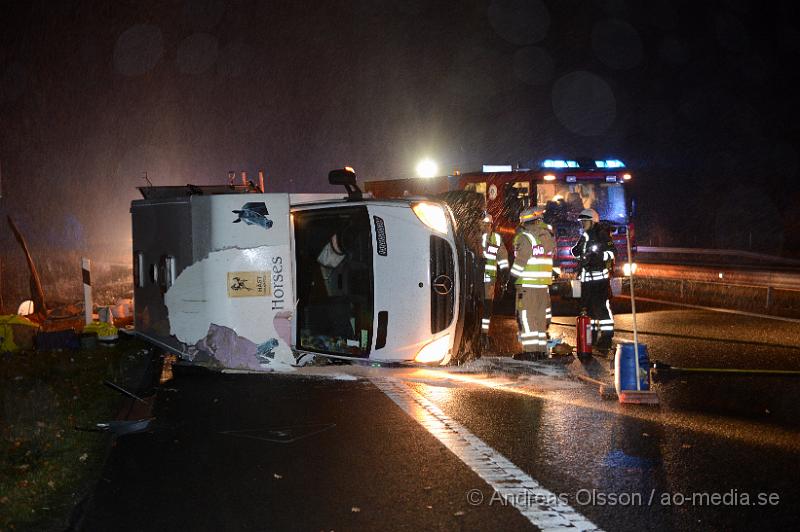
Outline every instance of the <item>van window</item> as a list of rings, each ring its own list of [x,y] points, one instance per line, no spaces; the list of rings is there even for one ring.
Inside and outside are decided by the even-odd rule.
[[[373,317],[372,234],[367,208],[362,206],[318,209],[293,213],[294,219],[297,273],[297,344],[299,349],[355,357],[368,357],[372,343]]]
[[[486,196],[487,186],[486,182],[472,182],[468,183],[464,186],[464,190],[469,191],[476,192]]]
[[[529,182],[520,181],[522,182],[505,183],[503,191],[503,203],[501,215],[506,219],[516,223],[522,210],[528,207],[530,196],[530,189]]]
[[[528,182],[514,182],[513,187],[516,191],[516,196],[521,202],[523,206],[529,206],[530,187]]]

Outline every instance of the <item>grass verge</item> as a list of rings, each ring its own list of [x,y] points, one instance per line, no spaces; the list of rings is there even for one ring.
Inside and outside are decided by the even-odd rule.
[[[0,355],[0,530],[64,530],[74,507],[98,478],[107,454],[111,440],[109,434],[77,431],[74,427],[94,427],[95,423],[114,419],[121,402],[121,395],[103,385],[104,378],[135,390],[139,382],[132,382],[151,358],[143,342],[132,339],[121,339],[117,346],[71,351],[45,352],[25,352]]]

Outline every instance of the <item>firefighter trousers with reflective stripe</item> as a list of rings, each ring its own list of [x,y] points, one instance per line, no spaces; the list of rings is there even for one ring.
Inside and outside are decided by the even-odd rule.
[[[545,353],[547,341],[547,310],[550,306],[549,287],[545,286],[533,288],[516,286],[516,313],[518,325],[518,338],[524,353]]]
[[[614,333],[614,323],[609,301],[610,293],[610,283],[608,279],[602,280],[590,281],[585,281],[581,283],[581,307],[586,308],[588,315],[592,318],[593,332],[593,344],[596,348],[605,350],[611,348],[611,343]]]
[[[481,330],[481,334],[488,334],[489,330],[491,316],[493,311],[493,304],[496,281],[484,282],[484,288],[483,311]]]

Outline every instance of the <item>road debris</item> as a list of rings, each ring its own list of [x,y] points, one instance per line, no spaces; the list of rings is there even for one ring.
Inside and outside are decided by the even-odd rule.
[[[129,391],[118,385],[108,380],[104,380],[103,384],[141,403],[148,404],[145,400]]]

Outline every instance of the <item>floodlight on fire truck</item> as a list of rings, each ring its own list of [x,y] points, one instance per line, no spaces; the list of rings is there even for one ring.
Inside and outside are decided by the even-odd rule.
[[[623,174],[623,180],[627,181],[631,179],[632,177],[630,173],[625,173],[627,174]]]
[[[430,158],[427,158],[422,160],[417,164],[416,168],[417,176],[427,178],[435,177],[438,172],[438,164]]]
[[[544,181],[553,181],[556,179],[555,175],[551,174],[547,174],[543,176]]]

